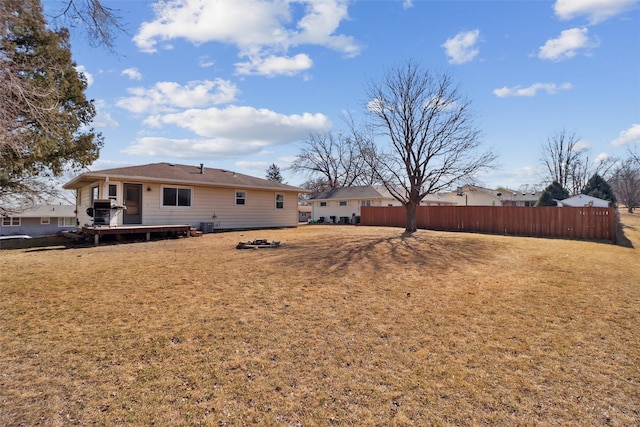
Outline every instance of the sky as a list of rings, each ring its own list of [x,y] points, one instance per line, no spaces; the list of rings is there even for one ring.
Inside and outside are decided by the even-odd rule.
[[[412,60],[431,72],[449,74],[472,105],[476,125],[482,132],[482,147],[497,152],[500,164],[478,175],[476,184],[491,188],[506,187],[517,189],[525,185],[546,186],[541,159],[543,145],[562,128],[577,135],[593,161],[608,156],[622,157],[640,146],[640,0],[402,0],[390,1],[368,0],[217,0],[103,0],[104,5],[114,9],[127,33],[118,33],[113,51],[91,46],[82,32],[73,32],[72,57],[89,84],[86,94],[98,107],[93,127],[105,137],[99,160],[88,168],[94,170],[159,162],[170,162],[226,169],[263,178],[270,163],[278,164],[288,184],[299,185],[309,177],[287,170],[311,132],[345,132],[345,112],[358,121],[366,119],[366,86],[381,82],[386,71]],[[62,0],[42,0],[48,17],[60,10]]]

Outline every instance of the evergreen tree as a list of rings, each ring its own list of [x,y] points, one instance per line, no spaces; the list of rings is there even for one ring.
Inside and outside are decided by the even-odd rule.
[[[266,172],[267,172],[265,177],[269,180],[274,182],[283,183],[284,178],[283,177],[281,173],[280,169],[275,163],[270,165]]]
[[[610,201],[615,204],[617,202],[616,197],[613,190],[608,182],[603,179],[600,175],[596,173],[589,180],[583,189],[581,193],[587,195]]]
[[[538,201],[537,206],[557,206],[557,202],[554,200],[561,200],[565,199],[569,197],[569,193],[561,184],[554,180],[549,186],[544,189]]]
[[[92,101],[86,99],[84,92],[87,87],[86,79],[76,71],[70,52],[69,32],[65,29],[54,31],[48,29],[39,0],[3,0],[0,4],[0,112],[0,205],[32,190],[31,185],[38,178],[60,177],[67,168],[78,169],[89,165],[98,158],[99,149],[102,145],[102,137],[89,128],[96,112]]]

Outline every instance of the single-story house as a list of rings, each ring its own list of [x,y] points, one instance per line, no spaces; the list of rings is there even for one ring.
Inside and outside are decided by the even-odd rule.
[[[403,206],[400,202],[392,196],[384,186],[369,185],[367,186],[354,186],[333,188],[315,196],[309,199],[312,209],[311,217],[313,221],[317,221],[321,223],[357,223],[360,216],[362,206]],[[429,205],[433,206],[440,205],[451,205],[452,203],[442,199],[439,194],[425,196],[421,204],[425,206]]]
[[[310,205],[300,205],[298,206],[299,216],[299,222],[303,222],[306,223],[310,221],[311,220],[312,206]]]
[[[298,193],[308,192],[303,189],[222,169],[206,168],[203,164],[199,166],[168,163],[154,163],[145,165],[117,168],[83,173],[65,184],[63,188],[76,191],[76,207],[79,226],[107,226],[112,227],[133,226],[187,225],[210,233],[214,229],[249,229],[283,227],[296,227],[299,219],[298,204]]]
[[[505,189],[500,189],[497,194],[499,196],[503,206],[531,207],[535,207],[542,194],[542,191],[537,191],[521,192]]]
[[[501,198],[504,195],[499,191],[489,189],[474,185],[465,185],[454,190],[448,193],[443,193],[440,197],[451,204],[461,206],[502,206],[503,202]]]
[[[34,237],[57,234],[63,231],[72,231],[76,229],[76,214],[74,205],[41,205],[20,212],[2,216],[0,226],[0,235],[7,236],[23,235]]]
[[[555,200],[560,208],[564,206],[569,207],[610,207],[610,201],[606,200],[583,194],[579,194],[562,200]]]

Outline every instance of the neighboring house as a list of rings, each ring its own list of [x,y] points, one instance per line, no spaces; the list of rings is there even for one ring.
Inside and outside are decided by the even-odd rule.
[[[17,235],[26,235],[34,237],[57,234],[63,231],[72,231],[76,229],[76,219],[75,206],[71,205],[42,205],[10,216],[2,216],[0,227],[0,235],[4,236]]]
[[[542,194],[543,193],[539,191],[529,192],[518,192],[510,190],[501,189],[497,194],[499,196],[503,206],[533,207],[536,205]]]
[[[562,200],[555,200],[558,206],[563,207],[563,206],[570,207],[609,207],[610,203],[609,201],[583,194],[579,194]]]
[[[299,222],[308,222],[311,220],[312,206],[310,205],[300,205],[298,206],[299,216]]]
[[[80,225],[130,226],[189,225],[195,228],[220,229],[267,228],[278,227],[296,227],[298,223],[298,194],[307,190],[226,170],[168,163],[155,163],[145,165],[126,167],[83,173],[64,185],[65,189],[76,190],[77,217]]]
[[[504,195],[501,192],[473,185],[465,185],[454,191],[441,194],[442,199],[452,204],[463,206],[502,206],[503,200],[500,198]]]
[[[368,185],[370,186],[355,186],[334,188],[324,192],[309,199],[312,209],[312,220],[323,223],[357,223],[360,216],[362,206],[401,206],[402,204],[390,194],[388,190],[382,186]],[[440,199],[440,195],[429,195],[422,200],[422,205],[450,205],[451,203]]]

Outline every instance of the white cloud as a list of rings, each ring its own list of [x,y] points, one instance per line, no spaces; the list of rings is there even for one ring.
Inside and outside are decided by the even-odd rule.
[[[270,56],[263,58],[253,58],[249,61],[236,64],[237,70],[239,74],[248,75],[263,75],[269,77],[273,77],[279,75],[294,75],[309,69],[313,66],[313,61],[305,54],[299,54],[293,57]]]
[[[87,82],[87,87],[90,87],[93,83],[94,82],[93,75],[87,71],[85,67],[81,65],[79,65],[75,67],[75,68],[78,73],[83,75],[85,78]]]
[[[194,132],[199,137],[174,139],[165,137],[150,136],[140,138],[133,144],[125,149],[124,153],[153,156],[166,156],[184,158],[214,158],[218,156],[229,157],[260,153],[269,147],[286,144],[302,140],[308,137],[309,133],[327,131],[331,126],[329,119],[322,114],[304,113],[300,115],[283,115],[270,110],[238,106],[230,106],[225,108],[193,109],[182,112],[160,116],[153,116],[153,122],[159,126],[172,125]]]
[[[612,141],[611,144],[612,146],[617,147],[629,144],[640,143],[640,124],[633,124],[630,128],[625,130],[620,133],[619,137]]]
[[[555,14],[561,19],[568,20],[577,16],[586,15],[591,23],[595,24],[602,21],[619,14],[629,9],[639,2],[636,0],[557,0],[554,5]]]
[[[458,33],[455,37],[447,39],[445,43],[441,46],[445,48],[446,53],[449,58],[448,62],[452,64],[461,64],[469,62],[478,55],[479,50],[476,46],[479,39],[480,31],[478,29],[470,31]]]
[[[411,0],[404,0],[403,4],[403,8],[406,9],[412,8],[413,6],[413,1]]]
[[[120,99],[117,103],[118,106],[132,112],[141,113],[169,112],[174,111],[178,108],[192,108],[234,102],[239,89],[233,83],[222,79],[210,80],[192,81],[183,86],[174,82],[159,82],[149,89],[139,87],[131,88],[127,90],[132,96]]]
[[[116,129],[120,127],[119,123],[114,119],[113,119],[111,115],[107,110],[107,104],[102,100],[96,100],[94,103],[96,110],[96,114],[93,120],[92,125],[96,128],[101,128]]]
[[[357,56],[362,49],[353,37],[335,33],[341,22],[348,18],[348,5],[351,0],[284,0],[269,2],[258,0],[239,0],[223,2],[215,2],[199,0],[170,0],[158,3],[155,7],[155,19],[141,25],[133,40],[142,51],[155,52],[159,43],[178,38],[183,38],[196,44],[211,42],[216,42],[234,45],[239,49],[239,56],[253,58],[249,61],[259,63],[266,62],[254,58],[287,57],[288,50],[292,47],[304,45],[319,45],[338,51],[349,57]],[[300,4],[304,5],[302,16],[297,20],[294,12],[301,11]],[[290,74],[295,68],[284,67],[285,74]],[[266,71],[274,72],[279,69],[266,67]],[[255,68],[256,73],[261,68]]]
[[[239,141],[252,141],[264,145],[279,144],[303,139],[307,137],[310,132],[326,130],[331,126],[328,118],[322,114],[304,113],[300,115],[285,115],[266,109],[258,109],[246,106],[229,106],[223,109],[216,108],[202,109],[193,109],[178,113],[164,115],[161,119],[162,123],[175,125],[182,128],[188,129],[200,136],[207,137],[216,137],[233,138]]]
[[[266,169],[270,166],[271,162],[249,161],[239,161],[234,163],[235,166],[242,170],[252,172],[257,175],[261,173],[266,176]]]
[[[494,89],[493,92],[497,97],[505,97],[524,96],[529,97],[536,96],[539,91],[544,91],[548,94],[556,94],[561,91],[570,90],[572,87],[571,83],[564,83],[559,85],[554,83],[535,83],[528,87],[516,86],[510,88],[506,86],[498,89]]]
[[[574,28],[562,31],[559,37],[554,39],[549,39],[544,45],[540,47],[538,57],[547,60],[558,61],[576,56],[579,50],[584,49],[589,49],[597,47],[600,43],[596,40],[590,40],[588,34],[588,28]]]
[[[198,61],[199,59],[198,65],[203,68],[207,68],[212,66],[216,63],[207,55],[203,55],[198,58]]]
[[[121,72],[121,75],[127,76],[129,79],[134,80],[140,80],[142,79],[142,75],[137,68],[133,67],[125,69]]]

